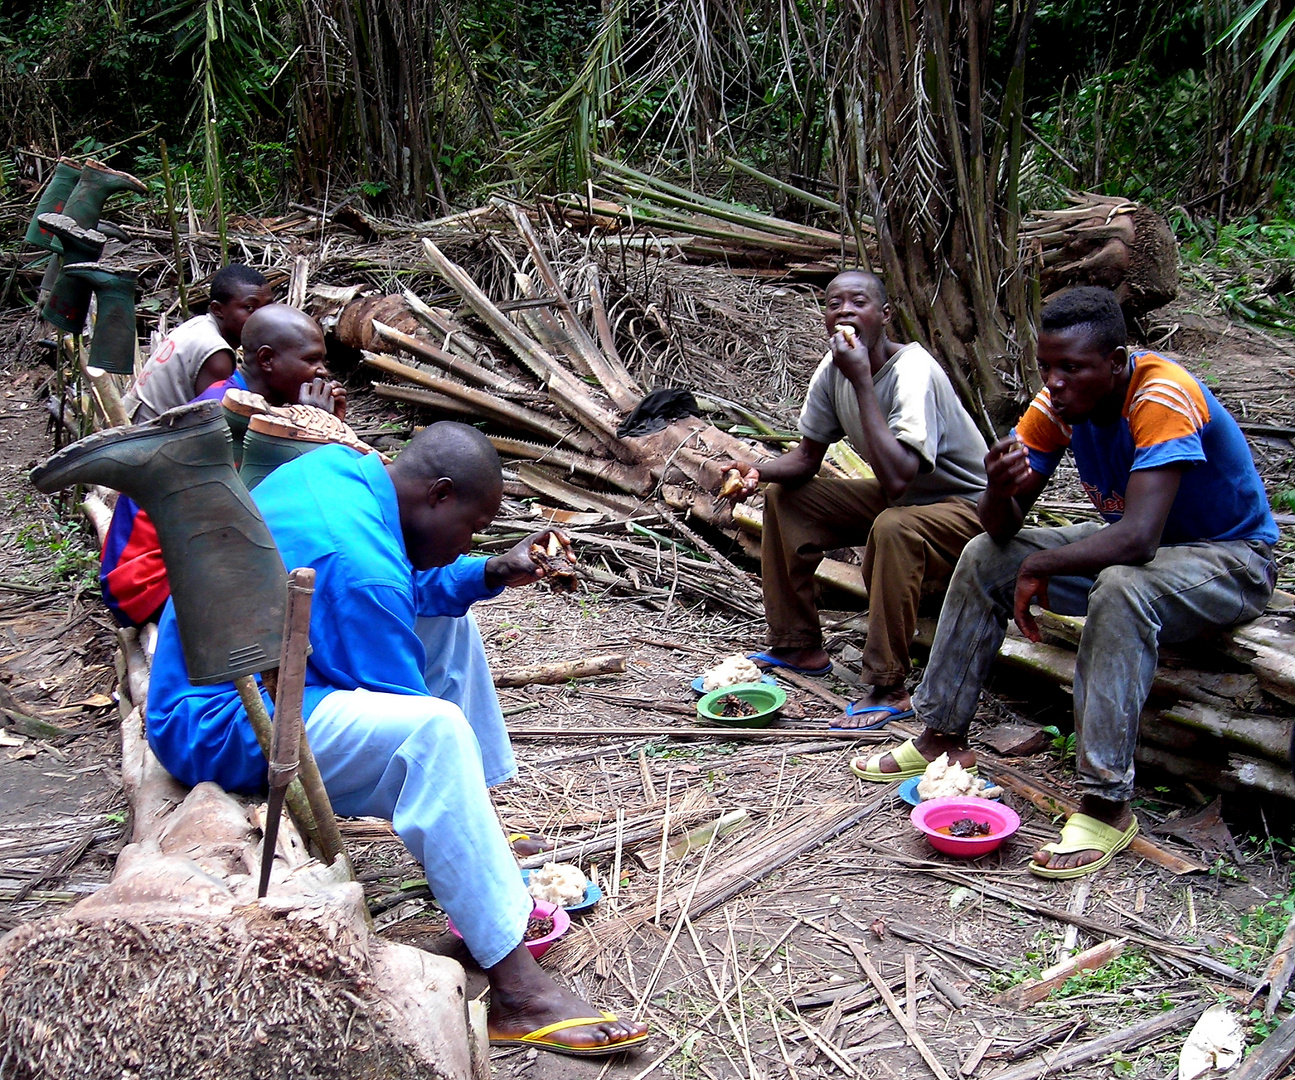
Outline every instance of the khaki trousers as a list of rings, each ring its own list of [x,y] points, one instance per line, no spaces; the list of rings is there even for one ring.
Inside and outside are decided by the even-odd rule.
[[[982,531],[974,502],[958,496],[919,506],[891,506],[877,480],[815,478],[796,488],[771,483],[766,490],[762,544],[762,579],[771,648],[815,648],[823,643],[814,594],[814,573],[825,551],[866,543],[863,574],[869,592],[868,633],[862,661],[862,677],[873,685],[892,686],[902,682],[910,669],[909,648],[916,626],[922,582],[948,578],[966,542]]]

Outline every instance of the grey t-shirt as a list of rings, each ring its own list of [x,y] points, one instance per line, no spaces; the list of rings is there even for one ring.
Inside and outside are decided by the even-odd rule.
[[[141,422],[188,403],[196,396],[196,379],[204,363],[214,354],[222,350],[233,351],[233,347],[223,338],[214,318],[209,313],[187,320],[169,334],[144,364],[133,388],[122,400],[134,422]]]
[[[923,505],[955,495],[975,500],[987,485],[984,463],[987,445],[935,358],[917,342],[903,346],[874,376],[873,381],[880,408],[897,440],[919,455],[919,472],[895,505]],[[861,453],[865,444],[856,390],[833,363],[829,352],[814,373],[799,418],[799,432],[805,437],[829,445],[845,436]]]

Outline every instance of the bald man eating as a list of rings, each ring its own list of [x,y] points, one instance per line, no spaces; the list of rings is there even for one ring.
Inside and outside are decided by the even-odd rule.
[[[278,467],[252,493],[287,565],[317,570],[303,711],[309,738],[333,805],[339,814],[384,816],[424,867],[429,885],[490,981],[490,1042],[580,1055],[613,1054],[647,1040],[647,1025],[619,1020],[557,985],[536,963],[522,940],[533,905],[490,803],[487,787],[513,777],[517,769],[470,604],[544,576],[529,554],[531,543],[548,541],[548,532],[528,537],[502,556],[469,558],[472,535],[490,525],[503,498],[499,456],[481,433],[465,425],[440,422],[419,433],[390,465],[341,445],[326,446]],[[233,684],[195,687],[188,680],[172,606],[161,619],[150,687],[147,727],[150,744],[170,773],[190,785],[209,779],[234,792],[262,791],[268,769]]]

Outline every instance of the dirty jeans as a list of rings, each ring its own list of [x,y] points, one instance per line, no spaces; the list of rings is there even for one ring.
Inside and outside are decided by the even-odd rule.
[[[1176,643],[1259,616],[1274,591],[1275,571],[1267,545],[1242,541],[1163,545],[1148,564],[1109,566],[1094,578],[1057,576],[1048,580],[1049,607],[1058,614],[1088,615],[1079,645],[1074,688],[1077,770],[1084,793],[1113,802],[1128,801],[1133,796],[1134,756],[1140,713],[1153,685],[1159,645]],[[923,681],[913,695],[914,710],[927,727],[946,734],[965,735],[976,710],[980,692],[1013,615],[1015,585],[1020,564],[1033,552],[1069,544],[1099,531],[1104,525],[1093,523],[1059,528],[1026,529],[1003,545],[982,534],[965,547],[947,593]]]
[[[397,834],[425,869],[429,887],[461,933],[475,960],[485,969],[495,965],[520,944],[533,906],[491,803],[487,788],[516,775],[515,762],[477,626],[470,614],[461,618],[421,618],[414,625],[428,656],[425,678],[432,697],[338,690],[323,698],[307,720],[308,737],[334,808],[340,815],[369,815],[390,819]]]

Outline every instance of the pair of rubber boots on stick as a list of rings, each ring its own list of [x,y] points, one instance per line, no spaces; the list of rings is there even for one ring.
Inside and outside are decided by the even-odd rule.
[[[218,401],[205,401],[183,406],[142,424],[105,430],[68,446],[31,472],[32,483],[46,494],[74,484],[99,484],[124,493],[148,514],[156,529],[173,599],[180,638],[191,682],[198,685],[226,682],[275,667],[279,662],[284,620],[287,572],[271,535],[234,466],[232,437]]]
[[[108,429],[70,445],[33,471],[31,481],[46,494],[73,484],[98,484],[122,492],[145,510],[157,530],[190,679],[196,685],[225,682],[275,666],[280,654],[287,575],[278,550],[248,492],[278,466],[323,445],[339,442],[370,451],[347,426],[330,414],[307,405],[272,410],[259,395],[231,389],[224,402],[206,401],[183,406],[140,425]]]
[[[53,253],[41,290],[45,298],[42,316],[61,330],[78,335],[84,329],[92,295],[98,296],[98,314],[89,363],[106,370],[127,375],[133,372],[135,355],[135,273],[99,262],[107,237],[99,228],[103,205],[112,194],[121,191],[147,192],[144,184],[134,177],[91,160],[80,168],[65,160],[60,160],[41,198],[25,240]]]

